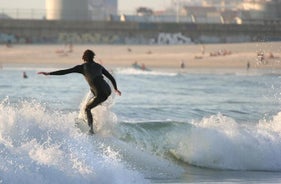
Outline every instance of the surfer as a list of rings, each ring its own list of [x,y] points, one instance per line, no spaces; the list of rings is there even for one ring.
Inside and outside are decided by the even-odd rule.
[[[121,92],[118,90],[116,82],[113,76],[101,65],[95,62],[94,59],[95,53],[91,50],[86,50],[83,55],[82,58],[84,61],[84,63],[73,67],[68,69],[54,71],[52,72],[38,72],[38,74],[49,75],[63,75],[71,73],[78,73],[83,74],[90,87],[90,89],[94,96],[86,105],[85,111],[87,116],[88,125],[90,126],[90,133],[94,133],[93,126],[93,118],[91,113],[91,109],[95,108],[95,107],[103,102],[109,97],[111,93],[111,89],[107,82],[104,80],[103,75],[107,77],[111,82],[112,83],[116,93],[120,96]]]

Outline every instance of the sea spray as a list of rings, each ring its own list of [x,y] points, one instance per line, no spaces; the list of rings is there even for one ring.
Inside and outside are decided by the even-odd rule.
[[[131,68],[117,68],[116,70],[119,74],[128,75],[135,75],[140,76],[138,75],[143,76],[147,75],[150,76],[177,76],[178,74],[179,73],[173,72],[174,73],[170,72],[157,71],[153,71],[155,70],[149,71],[139,69]]]
[[[96,140],[99,140],[101,137],[103,143],[108,146],[106,150],[113,154],[114,158],[117,154],[120,160],[128,167],[138,171],[144,174],[148,178],[154,177],[161,178],[172,178],[179,177],[183,173],[183,169],[169,161],[158,155],[156,156],[155,152],[151,152],[152,148],[158,143],[164,141],[159,136],[162,132],[153,132],[152,126],[154,125],[149,123],[143,126],[148,126],[147,130],[137,126],[141,124],[135,124],[130,128],[128,123],[117,122],[117,116],[110,110],[113,104],[114,94],[112,94],[107,101],[98,106],[92,110],[97,135]],[[93,97],[90,91],[85,96],[80,105],[79,118],[78,122],[86,124],[87,122],[84,111],[86,103]],[[129,135],[130,134],[131,138],[135,137],[134,138],[136,142],[133,145],[131,141],[127,141],[123,138]],[[83,122],[80,121],[82,118]]]
[[[204,118],[200,121],[193,121],[191,130],[185,135],[180,135],[179,144],[173,153],[181,160],[193,165],[202,167],[219,169],[240,170],[256,170],[277,171],[281,171],[281,161],[280,157],[281,149],[281,135],[279,122],[280,116],[280,112],[271,122],[262,122],[255,124],[238,124],[234,119],[224,116],[221,114],[211,116],[207,118]]]
[[[117,122],[117,116],[110,110],[114,103],[114,98],[115,94],[113,93],[112,93],[105,102],[104,102],[91,110],[93,116],[94,122],[93,121],[94,130],[95,132],[103,135],[103,136],[107,135],[111,135],[112,132],[111,132],[114,128]],[[91,92],[89,91],[85,96],[82,101],[80,105],[80,111],[79,109],[78,119],[83,121],[86,125],[87,124],[87,120],[85,110],[86,104],[93,98],[95,98]]]
[[[109,146],[104,143],[96,136],[90,136],[80,133],[75,126],[75,118],[79,115],[74,112],[65,113],[56,111],[50,111],[39,103],[35,101],[30,102],[24,101],[12,106],[7,102],[1,102],[0,108],[0,182],[5,183],[82,183],[147,183],[141,174],[126,167],[122,162],[117,152],[112,151]]]

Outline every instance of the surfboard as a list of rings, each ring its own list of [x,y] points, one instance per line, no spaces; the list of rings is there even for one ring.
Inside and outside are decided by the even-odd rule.
[[[172,149],[170,149],[169,152],[172,156],[178,160],[180,160],[181,159],[179,155],[177,154],[176,150]]]

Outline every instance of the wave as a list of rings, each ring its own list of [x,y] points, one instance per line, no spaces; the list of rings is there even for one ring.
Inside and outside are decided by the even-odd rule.
[[[220,114],[206,117],[199,121],[186,122],[168,121],[133,122],[118,122],[118,118],[110,109],[113,101],[113,97],[93,111],[95,119],[99,123],[96,128],[97,134],[90,136],[76,127],[77,117],[83,120],[83,105],[90,96],[88,95],[82,103],[80,112],[64,112],[49,110],[47,106],[34,100],[24,101],[10,104],[9,99],[3,100],[0,104],[0,183],[15,183],[20,181],[26,183],[149,183],[148,178],[179,178],[184,171],[181,165],[227,170],[249,170],[272,171],[281,171],[281,128],[280,124],[281,118],[281,113],[276,114],[271,120],[262,120],[258,122],[240,124],[233,119]]]
[[[121,139],[134,144],[145,149],[150,150],[158,155],[190,165],[206,168],[226,170],[278,171],[281,171],[281,161],[280,157],[281,149],[281,128],[280,124],[281,118],[281,113],[279,113],[269,121],[262,120],[257,123],[238,124],[234,119],[219,114],[204,118],[200,121],[194,121],[190,123],[182,122],[172,122],[136,123],[138,124],[123,123],[122,134]]]
[[[7,99],[0,104],[0,183],[7,183],[82,183],[148,183],[148,180],[139,172],[123,163],[120,154],[112,148],[106,143],[111,142],[109,138],[99,138],[99,136],[92,136],[79,132],[75,126],[75,119],[78,115],[77,111],[66,113],[46,110],[48,109],[36,101],[29,102],[25,101],[11,105]]]
[[[131,167],[135,168],[139,171],[144,174],[146,178],[162,178],[166,179],[179,177],[183,173],[183,169],[173,164],[169,161],[152,152],[148,149],[144,149],[138,144],[132,144],[124,139],[123,138],[125,130],[129,130],[123,125],[130,125],[126,123],[118,122],[117,116],[110,110],[114,103],[114,92],[103,104],[98,106],[92,110],[94,121],[94,129],[96,133],[100,136],[105,137],[115,137],[106,143],[123,157],[122,161]],[[81,128],[84,133],[88,131],[86,124],[86,116],[84,111],[86,103],[92,96],[92,92],[87,92],[89,93],[85,96],[80,105],[80,109],[78,117],[78,123],[84,123]],[[140,135],[138,131],[135,131],[131,130],[135,136]],[[147,144],[151,144],[153,142],[147,142]]]
[[[271,121],[261,121],[256,124],[239,124],[234,120],[228,117],[218,114],[202,120],[198,122],[192,122],[192,126],[187,135],[179,135],[180,139],[176,140],[180,143],[171,151],[179,159],[190,164],[202,167],[219,169],[242,170],[281,171],[281,160],[279,156],[281,149],[281,135],[280,122],[281,114],[276,115]]]
[[[254,69],[249,71],[245,70],[230,69],[228,70],[214,70],[194,69],[187,70],[185,71],[177,69],[161,70],[144,70],[138,69],[131,67],[127,67],[129,68],[118,68],[114,69],[115,72],[119,74],[126,75],[135,75],[140,76],[138,75],[147,76],[167,76],[174,77],[172,76],[190,75],[194,74],[207,75],[211,75],[215,73],[216,75],[233,76],[247,76],[251,77],[258,76],[280,76],[281,74],[279,71],[277,71],[270,69],[258,70],[254,70]]]
[[[117,118],[113,127],[108,126],[106,121],[112,121],[112,117],[110,110],[106,110],[102,112],[97,108],[94,113],[103,114],[97,122],[103,122],[105,126],[101,128],[101,132],[108,132],[117,139],[141,150],[145,150],[153,155],[171,161],[175,161],[174,164],[181,163],[206,168],[226,170],[244,170],[267,171],[281,171],[281,160],[280,156],[281,150],[281,112],[276,115],[270,120],[261,120],[257,122],[238,123],[233,119],[219,113],[210,117],[206,117],[199,121],[186,122],[168,121],[130,122],[121,122],[117,123]]]
[[[139,69],[131,68],[117,68],[116,71],[117,73],[125,75],[145,75],[162,76],[176,76],[179,74],[175,72],[170,72],[158,71],[150,70],[148,71]]]
[[[0,103],[0,183],[16,183],[20,182],[27,183],[114,183],[150,183],[149,178],[172,178],[179,177],[184,171],[179,167],[167,160],[163,159],[114,137],[116,133],[117,122],[116,117],[110,110],[110,100],[97,108],[95,108],[94,115],[101,112],[101,116],[95,116],[95,121],[100,122],[100,126],[96,127],[97,135],[88,135],[88,133],[77,128],[78,119],[83,117],[81,112],[66,112],[51,110],[45,105],[40,103],[35,100],[21,101],[11,104],[8,97]]]

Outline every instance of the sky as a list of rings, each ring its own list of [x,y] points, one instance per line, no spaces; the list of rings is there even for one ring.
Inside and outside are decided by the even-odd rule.
[[[133,12],[135,11],[137,7],[143,6],[151,8],[154,10],[162,10],[169,6],[171,1],[172,0],[118,0],[118,10],[122,12]],[[4,9],[45,9],[45,0],[0,0],[0,11]]]

